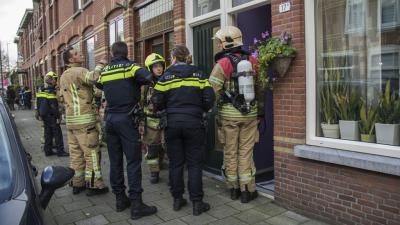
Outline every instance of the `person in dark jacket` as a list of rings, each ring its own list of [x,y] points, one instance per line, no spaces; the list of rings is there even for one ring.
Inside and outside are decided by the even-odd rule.
[[[13,87],[14,86],[9,86],[8,85],[6,94],[7,98],[7,103],[10,109],[11,110],[15,110],[14,106],[16,95],[15,91]]]
[[[142,157],[139,132],[137,126],[132,117],[137,116],[137,107],[140,100],[140,87],[145,84],[150,84],[153,79],[151,73],[128,59],[128,48],[125,42],[116,42],[111,46],[113,58],[110,63],[102,69],[100,77],[96,85],[99,89],[103,90],[107,103],[106,114],[105,118],[106,124],[106,137],[110,162],[110,181],[113,191],[116,196],[116,208],[117,212],[122,211],[129,207],[132,202],[131,213],[131,219],[138,219],[142,217],[151,215],[157,212],[156,206],[148,206],[142,202],[142,180],[141,165]],[[125,155],[127,163],[127,170],[129,189],[129,199],[125,192],[123,162],[123,155]]]
[[[29,109],[30,110],[32,105],[31,100],[32,102],[32,93],[30,89],[28,88],[30,87],[25,87],[24,97],[25,101],[25,109]]]
[[[57,83],[57,77],[47,74],[45,77],[45,81],[48,85],[40,95],[41,99],[39,99],[38,106],[39,115],[42,119],[44,124],[44,129],[45,137],[44,150],[46,157],[54,154],[52,150],[53,138],[55,138],[55,140],[57,151],[57,156],[62,157],[70,155],[64,150],[63,136],[60,125],[61,117],[58,106],[58,102],[55,87]]]
[[[167,147],[167,152],[170,163],[169,169],[171,186],[171,192],[174,199],[173,208],[176,211],[180,210],[187,202],[182,196],[184,192],[184,182],[183,178],[184,166],[186,162],[188,169],[188,187],[191,201],[193,202],[193,215],[197,216],[210,209],[210,204],[203,202],[202,169],[204,161],[205,149],[205,125],[204,121],[205,115],[212,107],[214,103],[215,97],[214,91],[208,81],[208,77],[197,68],[186,63],[190,53],[187,47],[179,45],[172,49],[171,53],[172,61],[172,66],[169,67],[154,88],[154,93],[152,97],[152,101],[157,110],[165,110],[167,115],[167,122],[165,132]]]

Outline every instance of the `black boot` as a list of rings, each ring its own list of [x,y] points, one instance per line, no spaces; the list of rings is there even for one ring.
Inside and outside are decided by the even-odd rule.
[[[237,200],[240,196],[240,189],[238,188],[231,188],[230,191],[230,196],[232,200]]]
[[[88,196],[91,197],[89,196],[100,195],[105,194],[109,192],[109,188],[107,187],[103,187],[105,188],[91,188],[87,190],[86,195],[87,196]]]
[[[157,212],[157,208],[154,206],[149,206],[143,203],[141,199],[137,199],[132,201],[131,214],[131,218],[132,220],[136,220],[142,217],[149,216],[154,214]]]
[[[175,198],[174,201],[173,205],[173,209],[174,211],[178,211],[184,206],[187,204],[187,200],[183,198]]]
[[[67,152],[63,151],[59,151],[57,154],[58,157],[65,157],[71,155]]]
[[[125,193],[121,193],[123,194],[117,194],[116,197],[116,210],[117,212],[121,212],[130,207],[131,203],[129,198],[127,197]]]
[[[246,191],[241,192],[241,203],[247,203],[251,201],[252,200],[253,200],[258,197],[258,193],[257,191],[253,192],[250,192],[246,190]]]
[[[72,189],[73,195],[77,195],[78,194],[86,189],[86,187],[73,187],[73,191]]]
[[[159,182],[159,172],[151,172],[150,182],[153,184],[155,184]]]
[[[194,216],[198,216],[204,212],[208,211],[210,209],[210,205],[209,204],[202,201],[196,201],[194,202],[193,203],[193,214]]]

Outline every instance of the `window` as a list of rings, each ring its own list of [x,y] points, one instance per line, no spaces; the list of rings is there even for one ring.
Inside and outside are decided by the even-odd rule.
[[[254,0],[232,0],[232,6],[235,7],[239,5],[241,5],[252,1]]]
[[[380,20],[381,28],[384,29],[392,29],[398,27],[400,24],[400,4],[398,0],[380,0],[380,7],[378,7],[379,12],[377,13],[380,13]]]
[[[114,20],[109,22],[109,35],[110,47],[114,42],[119,41],[124,41],[124,26],[123,17],[119,17]]]
[[[400,99],[400,43],[397,37],[400,35],[400,30],[380,30],[379,15],[380,10],[376,10],[380,4],[380,0],[363,1],[325,0],[316,0],[306,3],[306,46],[314,46],[307,49],[307,58],[312,60],[307,61],[307,144],[336,148],[340,144],[341,148],[353,151],[358,151],[395,157],[400,157]],[[358,29],[356,33],[350,32],[362,24],[366,29]],[[349,10],[356,13],[349,16]]]
[[[140,8],[136,14],[138,23],[137,24],[137,38],[147,37],[154,34],[167,29],[173,27],[173,0],[158,0],[142,8]]]
[[[90,71],[94,70],[95,66],[95,38],[93,34],[93,27],[89,27],[86,31],[84,35],[84,42],[85,60],[86,68],[90,70]]]
[[[63,44],[59,46],[57,50],[57,58],[58,70],[58,74],[62,75],[61,74],[63,73],[65,65],[64,62],[63,58],[63,54],[62,54],[64,50],[66,45],[64,44]]]
[[[75,49],[75,50],[79,52],[81,51],[80,40],[79,36],[74,36],[73,39],[72,37],[68,43],[68,46],[70,46]]]
[[[54,14],[54,26],[55,30],[58,29],[59,25],[59,20],[58,5],[58,0],[54,0],[54,5],[53,7],[54,11],[53,16]]]
[[[73,5],[74,9],[74,13],[78,12],[82,7],[81,2],[81,0],[74,0]]]
[[[54,25],[53,22],[54,24],[53,11],[53,5],[51,5],[49,9],[49,22],[50,34],[53,34],[54,29]]]
[[[220,1],[218,0],[195,0],[193,1],[194,7],[194,11],[193,13],[195,17],[203,15],[216,10],[220,8]]]

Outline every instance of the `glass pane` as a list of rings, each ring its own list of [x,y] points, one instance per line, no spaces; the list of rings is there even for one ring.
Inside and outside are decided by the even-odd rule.
[[[120,41],[124,41],[124,24],[123,19],[121,19],[117,21],[117,40]]]
[[[9,200],[13,192],[13,165],[11,156],[12,156],[7,134],[5,129],[3,120],[1,116],[0,117],[0,204],[4,201]]]
[[[246,3],[253,1],[254,0],[232,0],[232,5],[233,7]]]
[[[364,141],[392,145],[400,145],[398,135],[394,138],[387,138],[391,135],[383,132],[392,129],[382,124],[400,124],[399,78],[400,70],[400,40],[396,37],[400,36],[399,22],[394,18],[398,18],[399,1],[372,0],[368,1],[356,0],[315,0],[316,6],[316,21],[317,83],[317,135],[332,138],[338,138],[356,141]],[[389,22],[392,29],[381,29],[387,27]],[[394,129],[397,133],[400,128],[396,125]]]
[[[140,38],[146,37],[157,33],[166,30],[173,28],[173,0],[158,0],[138,10],[137,16],[136,33],[137,37]]]
[[[115,39],[116,35],[115,26],[117,25],[114,23],[110,23],[109,26],[109,34],[110,46],[116,41]]]
[[[91,39],[86,40],[86,55],[87,69],[91,70],[90,71],[94,70],[95,66],[95,56],[94,47],[95,49],[94,37],[89,38]]]
[[[216,10],[220,9],[220,1],[218,0],[195,0],[193,1],[194,11],[194,17],[200,16]]]

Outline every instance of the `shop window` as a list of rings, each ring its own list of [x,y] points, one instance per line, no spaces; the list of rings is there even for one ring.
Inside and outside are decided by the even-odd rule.
[[[173,0],[158,0],[142,8],[140,8],[136,14],[138,23],[137,26],[137,38],[143,38],[157,33],[173,27]]]
[[[220,1],[212,0],[194,0],[193,3],[193,14],[195,17],[203,15],[216,10],[220,8]]]
[[[315,0],[316,74],[315,99],[317,103],[315,108],[316,120],[314,128],[316,137],[325,137],[324,141],[318,141],[318,143],[333,143],[338,139],[346,140],[345,147],[353,150],[364,151],[369,148],[359,143],[363,142],[376,143],[390,146],[400,146],[400,127],[400,43],[397,38],[400,34],[400,31],[395,29],[382,31],[376,21],[379,21],[380,11],[375,9],[383,2],[379,0],[362,1],[358,0],[348,1],[338,0]],[[393,10],[384,15],[385,9],[382,8],[382,25],[392,20],[386,18],[397,18],[400,14],[396,11],[393,17]],[[333,25],[332,18],[337,18]],[[343,24],[341,18],[346,18]],[[380,146],[381,152],[384,147]],[[359,148],[353,146],[364,146]]]
[[[110,47],[114,42],[119,41],[124,41],[124,24],[123,19],[122,17],[118,17],[118,18],[114,20],[109,22],[109,35]]]

